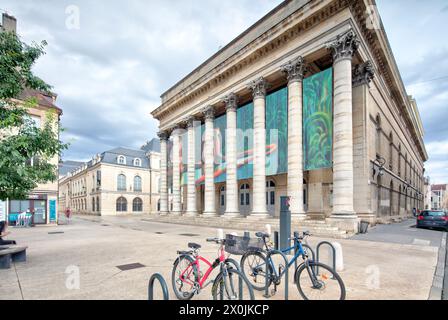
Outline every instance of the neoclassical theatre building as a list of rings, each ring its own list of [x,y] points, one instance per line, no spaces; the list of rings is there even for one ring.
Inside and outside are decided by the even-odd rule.
[[[292,218],[300,220],[325,220],[328,224],[349,232],[357,232],[360,219],[374,223],[392,220],[412,214],[413,209],[423,208],[423,187],[424,163],[427,159],[423,138],[423,129],[415,99],[407,94],[380,18],[374,0],[295,0],[282,3],[163,94],[162,104],[151,113],[160,122],[161,156],[161,195],[160,214],[228,218],[245,218],[247,222],[279,217],[280,196],[289,196]]]

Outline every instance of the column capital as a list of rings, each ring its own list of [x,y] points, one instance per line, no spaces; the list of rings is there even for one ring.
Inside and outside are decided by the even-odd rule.
[[[202,112],[204,115],[206,121],[209,120],[214,120],[215,116],[215,110],[213,106],[209,105],[205,107]]]
[[[236,111],[238,103],[238,97],[235,93],[231,93],[224,97],[224,99],[226,111]]]
[[[269,85],[266,80],[262,77],[259,78],[249,83],[247,86],[251,91],[254,99],[259,98],[263,98],[266,96],[266,92],[269,87]]]
[[[194,116],[189,116],[186,120],[187,128],[191,128],[194,127],[194,123],[199,120]]]
[[[169,135],[168,131],[164,130],[166,131],[159,131],[157,134],[157,135],[160,139],[162,141],[167,141],[169,139]]]
[[[333,61],[336,62],[340,60],[347,59],[351,59],[357,50],[360,42],[355,32],[351,29],[337,36],[335,40],[331,41],[326,44],[326,48],[331,51],[333,57]]]
[[[368,85],[372,80],[374,77],[374,70],[371,61],[366,61],[366,62],[359,64],[354,68],[352,76],[352,83],[353,87],[354,87],[366,84]]]
[[[288,82],[288,83],[292,83],[297,81],[301,82],[303,80],[306,69],[304,57],[300,56],[295,59],[290,61],[282,66],[281,67],[281,71],[286,74]]]

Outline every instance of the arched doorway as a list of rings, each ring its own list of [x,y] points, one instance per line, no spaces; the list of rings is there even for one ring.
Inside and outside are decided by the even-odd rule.
[[[239,205],[240,213],[244,215],[246,215],[250,214],[251,210],[250,191],[250,187],[248,183],[244,183],[240,186],[239,193],[239,200],[240,198]]]
[[[272,180],[267,180],[266,183],[266,205],[268,212],[271,216],[274,216],[275,212],[275,188],[276,186],[274,181]]]

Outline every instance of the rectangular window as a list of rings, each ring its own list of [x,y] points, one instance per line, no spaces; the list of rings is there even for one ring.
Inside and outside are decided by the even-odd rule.
[[[270,192],[270,197],[271,199],[270,198],[271,205],[275,205],[275,192],[273,191]]]
[[[246,193],[246,205],[250,205],[250,197],[249,193]]]
[[[244,195],[242,192],[240,195],[240,205],[242,205],[243,207],[244,203]]]

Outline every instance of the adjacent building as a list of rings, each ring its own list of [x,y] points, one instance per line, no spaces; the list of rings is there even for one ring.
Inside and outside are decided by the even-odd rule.
[[[58,183],[56,179],[55,181],[41,184],[28,195],[27,199],[20,200],[10,199],[2,205],[0,202],[1,211],[6,212],[6,219],[12,224],[14,224],[19,213],[28,211],[34,213],[34,224],[50,224],[57,223],[58,193]],[[34,121],[35,125],[39,127],[48,121],[51,121],[55,132],[59,132],[60,118],[63,112],[56,104],[57,95],[53,93],[47,93],[38,91],[31,89],[25,89],[15,102],[19,104],[33,97],[38,104],[28,108],[28,114]],[[16,32],[16,19],[5,13],[2,16],[2,24],[0,28],[1,31],[11,31]],[[49,161],[57,168],[59,161],[59,156],[57,155]],[[34,158],[30,160],[30,165],[38,159]]]
[[[59,199],[60,205],[59,210],[62,214],[69,208],[72,213],[102,215],[139,214],[149,214],[158,210],[159,202],[160,146],[157,140],[146,143],[140,150],[119,147],[104,152],[93,157],[89,162],[85,163],[68,173],[59,180]],[[66,166],[77,162],[65,161]]]
[[[431,185],[431,209],[434,210],[448,210],[448,185],[446,184],[433,184],[435,185]]]
[[[295,0],[282,3],[164,93],[161,105],[151,113],[160,123],[161,161],[161,214],[224,218],[247,218],[247,224],[253,219],[278,218],[281,196],[290,196],[290,212],[295,220],[321,220],[350,232],[357,232],[360,219],[376,223],[412,215],[412,208],[423,208],[424,163],[428,158],[423,141],[424,131],[415,99],[407,94],[379,15],[373,0]]]

